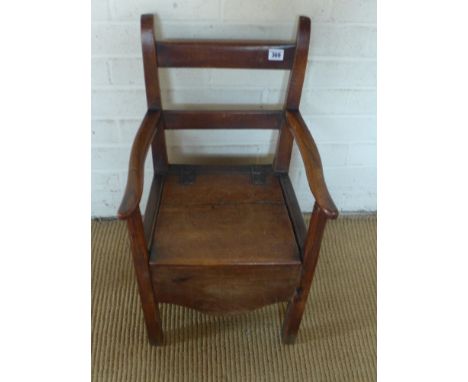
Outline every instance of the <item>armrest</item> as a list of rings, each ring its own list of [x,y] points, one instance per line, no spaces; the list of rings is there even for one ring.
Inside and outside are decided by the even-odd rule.
[[[321,160],[318,150],[310,132],[299,111],[286,111],[285,114],[287,124],[298,146],[302,159],[304,163],[309,186],[317,204],[323,211],[327,217],[333,219],[338,216],[338,211],[330,195],[325,182]]]
[[[143,191],[144,169],[144,165],[147,153],[156,133],[161,111],[148,110],[135,137],[130,156],[128,178],[126,188],[123,199],[119,208],[118,213],[119,219],[127,219],[133,212],[137,210]]]

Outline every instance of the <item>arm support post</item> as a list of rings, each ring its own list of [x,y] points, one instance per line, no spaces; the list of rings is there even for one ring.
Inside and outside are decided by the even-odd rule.
[[[298,146],[305,167],[308,184],[317,204],[323,212],[327,218],[335,219],[338,215],[338,211],[330,195],[325,182],[321,160],[317,147],[299,111],[285,111],[286,122]]]

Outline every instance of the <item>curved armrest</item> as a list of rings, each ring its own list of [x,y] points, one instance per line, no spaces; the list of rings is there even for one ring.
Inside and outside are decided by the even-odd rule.
[[[144,165],[147,153],[155,135],[160,117],[161,111],[148,110],[135,137],[131,151],[128,176],[126,188],[123,199],[119,208],[118,213],[119,219],[126,219],[136,210],[139,205],[143,190],[144,170]]]
[[[309,186],[317,204],[322,209],[326,216],[333,219],[338,216],[338,211],[330,195],[325,182],[322,165],[319,153],[315,143],[299,111],[286,111],[285,113],[287,124],[297,144],[304,163]]]

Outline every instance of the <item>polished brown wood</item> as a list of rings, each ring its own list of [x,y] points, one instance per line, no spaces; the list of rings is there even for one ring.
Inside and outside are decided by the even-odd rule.
[[[318,260],[321,243],[327,219],[327,216],[316,203],[311,218],[304,248],[303,257],[303,264],[301,277],[299,285],[296,290],[288,305],[287,311],[282,330],[282,338],[284,343],[291,344],[295,341],[300,324],[304,311],[316,267]]]
[[[166,147],[165,134],[165,124],[163,118],[161,117],[158,128],[154,137],[153,141],[151,145],[152,151],[153,166],[155,174],[163,174],[168,171],[168,165],[169,167],[168,158]]]
[[[278,178],[280,182],[284,197],[285,203],[287,207],[291,222],[293,226],[294,231],[301,255],[302,255],[306,236],[306,232],[307,232],[302,213],[299,206],[291,181],[288,174],[281,174]]]
[[[180,171],[184,169],[180,165],[166,177],[158,220],[154,233],[154,244],[151,250],[150,263],[157,301],[177,304],[208,312],[235,312],[257,308],[268,304],[288,300],[294,291],[300,276],[301,266],[299,251],[282,193],[278,177],[274,175],[270,166],[241,166],[222,169],[199,166],[193,166],[195,180],[188,185],[180,181]],[[264,182],[253,183],[252,172],[264,172]]]
[[[226,110],[222,111],[194,110],[164,110],[163,117],[166,129],[279,129],[284,119],[284,112],[281,110],[261,111],[263,110]]]
[[[312,193],[317,203],[328,218],[336,218],[338,215],[338,211],[333,201],[326,185],[320,156],[316,145],[309,130],[302,117],[299,111],[286,111],[286,118],[288,126],[298,145],[305,167],[308,182]]]
[[[161,110],[161,99],[158,70],[158,61],[156,47],[155,34],[154,15],[145,14],[141,16],[141,33],[142,49],[144,70],[145,84],[148,109]]]
[[[147,103],[149,110],[161,110],[162,108],[157,59],[154,18],[153,15],[141,15],[141,32],[142,50],[144,70],[145,84]],[[163,121],[161,120],[161,124],[152,143],[152,149],[153,165],[155,173],[164,173],[168,167],[168,160],[167,156]]]
[[[295,49],[295,45],[289,42],[275,41],[205,41],[201,40],[195,41],[175,41],[161,41],[157,43],[158,63],[159,67],[188,67],[211,68],[241,68],[264,69],[290,69],[292,64]],[[280,49],[284,50],[284,59],[280,61],[272,61],[268,59],[268,53],[270,49]]]
[[[291,158],[293,143],[294,142],[293,137],[286,124],[284,119],[279,132],[278,139],[276,145],[276,151],[273,164],[274,170],[278,173],[288,173]]]
[[[127,218],[127,224],[130,237],[133,260],[141,302],[150,343],[156,345],[163,345],[163,334],[159,310],[158,306],[154,297],[153,288],[149,266],[147,246],[144,236],[144,231],[142,219],[139,207]]]
[[[209,266],[203,265],[177,266],[161,266],[151,265],[156,301],[181,305],[207,313],[236,313],[251,310],[270,304],[287,301],[295,291],[300,279],[301,265],[298,260],[297,264],[265,265],[253,264]]]
[[[299,23],[296,41],[296,49],[292,69],[290,74],[289,85],[287,94],[286,105],[286,110],[298,110],[300,102],[303,84],[304,82],[307,64],[310,39],[310,18],[302,16],[299,19]]]
[[[152,245],[154,229],[155,227],[160,205],[164,183],[164,176],[156,174],[155,173],[152,183],[144,216],[144,232],[145,238],[147,245],[148,250],[150,250]]]
[[[130,157],[127,184],[123,199],[118,212],[118,217],[122,219],[127,218],[137,209],[142,195],[144,182],[144,164],[149,148],[152,143],[157,130],[161,112],[157,111],[148,110],[136,135],[132,148]]]
[[[296,40],[296,47],[292,69],[290,73],[286,102],[285,106],[286,110],[298,110],[300,102],[302,90],[307,64],[310,39],[310,20],[308,17],[300,16]],[[288,173],[293,145],[293,138],[290,131],[284,123],[278,139],[274,164],[275,171],[279,172]]]
[[[156,41],[153,15],[142,15],[141,28],[148,110],[136,135],[131,152],[127,185],[118,216],[127,220],[136,275],[149,339],[152,344],[161,344],[163,340],[158,303],[172,303],[211,313],[240,312],[283,301],[289,303],[282,331],[283,343],[293,343],[297,335],[317,263],[326,221],[337,216],[338,212],[328,191],[319,154],[310,132],[298,110],[305,74],[310,36],[310,20],[306,17],[300,17],[296,42],[247,41]],[[292,70],[284,110],[162,110],[157,67],[207,67],[285,69]],[[165,129],[277,129],[279,134],[274,162],[268,165],[218,166],[171,165],[168,160],[165,138]],[[307,180],[315,201],[311,222],[307,231],[288,173],[292,145],[295,140],[306,169]],[[143,222],[139,207],[143,186],[144,164],[150,145],[152,149],[154,174]],[[283,48],[285,55],[283,61],[268,61],[269,48]]]
[[[261,185],[252,183],[251,172],[244,171],[204,172],[195,167],[196,179],[192,184],[182,184],[177,174],[166,176],[158,219],[154,232],[154,243],[151,254],[151,261],[160,265],[197,265],[216,266],[226,263],[231,265],[242,264],[299,264],[299,252],[278,178],[271,172],[265,176],[266,182]]]

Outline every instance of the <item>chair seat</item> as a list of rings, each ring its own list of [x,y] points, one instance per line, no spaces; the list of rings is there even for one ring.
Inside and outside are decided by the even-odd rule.
[[[247,310],[290,298],[300,277],[301,263],[298,247],[279,180],[273,173],[271,166],[209,167],[195,166],[190,168],[171,165],[171,170],[164,180],[163,190],[155,227],[150,259],[154,289],[158,301],[178,304],[209,312]]]
[[[156,224],[150,262],[153,266],[164,265],[267,265],[300,265],[299,251],[278,178],[270,171],[270,167],[257,167],[254,173],[251,166],[229,168],[218,167],[212,168],[199,166],[186,170],[179,168],[165,177],[162,197]],[[184,184],[183,171],[190,180]]]

